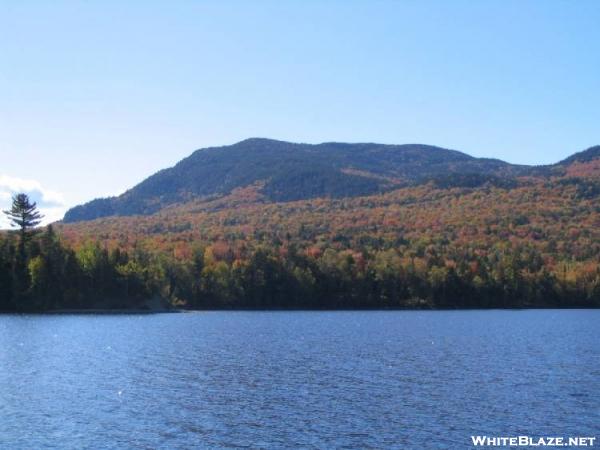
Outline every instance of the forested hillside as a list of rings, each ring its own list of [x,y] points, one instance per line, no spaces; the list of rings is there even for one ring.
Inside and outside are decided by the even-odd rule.
[[[258,182],[262,183],[261,192],[269,201],[288,201],[324,197],[340,198],[361,196],[388,191],[397,187],[422,183],[439,176],[476,174],[482,177],[495,176],[511,177],[530,172],[534,168],[512,165],[498,160],[475,158],[460,152],[426,145],[395,145],[327,143],[317,145],[299,144],[257,138],[246,140],[230,146],[198,150],[171,168],[160,171],[118,197],[96,200],[68,211],[64,222],[73,222],[115,215],[151,214],[169,205],[200,198],[227,195],[237,188],[242,188]]]
[[[396,172],[393,186],[369,195],[274,201],[268,182],[260,177],[248,177],[246,186],[232,188],[228,194],[192,198],[147,215],[100,218],[96,220],[55,225],[55,232],[42,232],[28,244],[28,278],[16,289],[14,257],[19,236],[5,233],[0,242],[0,288],[4,289],[4,309],[37,308],[138,307],[146,298],[160,298],[173,305],[190,308],[404,308],[600,307],[600,147],[594,147],[552,166],[537,168],[506,166],[478,172],[438,172],[431,169],[427,178],[404,183],[408,178]],[[377,177],[393,178],[381,165]],[[313,172],[291,184],[319,176]],[[460,161],[465,157],[451,152]],[[369,178],[376,170],[370,166]]]

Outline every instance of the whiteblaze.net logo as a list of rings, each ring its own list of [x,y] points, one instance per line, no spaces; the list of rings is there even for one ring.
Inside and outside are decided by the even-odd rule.
[[[501,437],[497,436],[493,437],[485,436],[471,436],[473,446],[498,447],[508,446],[513,447],[593,447],[595,443],[596,437],[537,437],[523,436]]]

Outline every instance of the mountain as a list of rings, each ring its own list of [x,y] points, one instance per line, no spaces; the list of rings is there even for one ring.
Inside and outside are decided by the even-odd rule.
[[[565,159],[557,164],[563,166],[567,166],[573,163],[586,163],[590,162],[594,160],[600,159],[600,145],[591,147],[586,150],[576,153]]]
[[[76,223],[58,223],[53,227],[68,251],[49,250],[47,235],[35,248],[29,266],[34,290],[63,294],[62,300],[48,300],[48,304],[78,307],[111,298],[132,301],[156,297],[178,307],[205,309],[256,308],[425,308],[600,307],[600,147],[593,147],[549,166],[517,166],[496,160],[474,158],[456,151],[421,145],[328,144],[310,145],[253,139],[230,146],[197,151],[174,167],[157,173],[118,198],[97,200],[69,211],[67,219]],[[7,261],[16,252],[0,242],[0,281],[2,276],[2,248]],[[5,264],[5,278],[16,272]],[[62,280],[54,271],[63,270]]]
[[[69,210],[63,221],[67,223],[112,216],[146,215],[154,213],[168,206],[192,200],[226,195],[238,188],[259,184],[261,194],[269,201],[277,202],[325,197],[332,198],[356,197],[385,192],[399,187],[418,184],[433,180],[446,186],[456,183],[471,186],[486,184],[512,185],[515,176],[531,173],[535,168],[510,164],[496,159],[476,158],[457,151],[421,144],[387,145],[368,143],[352,144],[331,142],[316,145],[292,143],[260,138],[251,138],[229,146],[215,147],[198,150],[171,168],[161,170],[118,197],[97,199]]]

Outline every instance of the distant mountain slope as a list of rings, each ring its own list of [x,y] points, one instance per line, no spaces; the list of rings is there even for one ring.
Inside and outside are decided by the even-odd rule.
[[[515,176],[537,173],[545,169],[510,164],[496,159],[476,158],[460,152],[432,146],[415,144],[401,145],[326,143],[315,145],[301,144],[258,138],[252,138],[233,145],[199,150],[172,167],[158,172],[118,197],[98,199],[71,209],[65,215],[64,222],[75,222],[109,216],[145,215],[154,213],[167,206],[199,198],[226,195],[237,189],[261,182],[261,194],[269,201],[288,201],[324,197],[337,198],[362,196],[386,191],[403,186],[433,180],[441,186],[468,185],[488,183],[503,187],[512,186]]]
[[[563,166],[571,164],[575,162],[584,163],[590,162],[593,160],[600,159],[600,145],[594,146],[585,150],[574,154],[557,164]]]

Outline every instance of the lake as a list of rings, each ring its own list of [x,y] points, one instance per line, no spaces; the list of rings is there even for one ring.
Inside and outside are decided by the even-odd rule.
[[[0,447],[9,449],[250,447],[255,448],[468,448],[471,435],[597,436],[600,424],[600,310],[542,310],[492,311],[254,312],[207,312],[147,315],[0,315]]]

